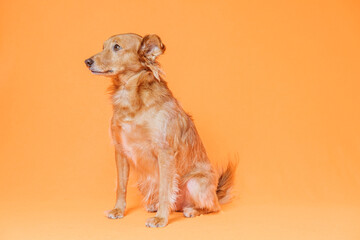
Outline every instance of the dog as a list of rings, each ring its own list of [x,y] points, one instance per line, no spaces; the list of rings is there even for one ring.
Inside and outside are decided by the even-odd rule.
[[[138,188],[143,195],[146,208],[149,212],[156,212],[155,216],[146,220],[146,227],[163,227],[167,225],[170,211],[182,211],[185,217],[193,217],[207,213],[218,212],[221,204],[230,201],[236,166],[236,162],[229,161],[226,169],[218,172],[212,167],[191,116],[185,112],[168,87],[157,59],[166,49],[159,36],[154,34],[143,37],[136,34],[130,33],[112,36],[103,44],[103,51],[85,60],[85,64],[93,74],[109,77],[112,81],[110,91],[113,108],[113,115],[111,121],[111,133],[115,149],[115,155],[117,170],[117,180],[116,203],[114,208],[106,214],[112,219],[123,218],[126,206],[126,194],[130,166],[137,174]]]

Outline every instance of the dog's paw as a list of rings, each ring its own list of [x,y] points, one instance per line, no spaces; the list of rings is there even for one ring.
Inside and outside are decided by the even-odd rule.
[[[154,217],[147,219],[146,224],[147,227],[157,228],[158,227],[165,227],[167,224],[167,219],[159,217]]]
[[[197,210],[193,208],[184,208],[183,211],[184,216],[190,218],[195,217],[200,215],[200,212]]]
[[[146,210],[149,212],[157,212],[158,206],[158,204],[149,204],[147,205],[146,206]]]
[[[107,217],[111,219],[119,219],[124,217],[124,211],[120,209],[116,208],[113,209],[107,212]]]

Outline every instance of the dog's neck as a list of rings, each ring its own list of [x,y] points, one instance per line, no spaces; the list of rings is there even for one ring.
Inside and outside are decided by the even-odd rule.
[[[117,120],[122,121],[130,121],[142,108],[145,109],[155,105],[160,105],[167,101],[171,101],[173,98],[171,91],[169,90],[165,81],[161,79],[160,81],[157,80],[150,69],[144,69],[139,71],[120,75],[116,78],[113,78],[113,85],[110,90],[111,92],[111,96],[114,112],[116,112]]]
[[[122,74],[120,74],[112,79],[113,85],[109,89],[111,96],[114,111],[121,111],[121,115],[119,112],[118,115],[123,119],[128,119],[131,114],[139,109],[142,106],[139,104],[138,87],[140,82],[143,77],[142,76],[146,71],[142,70],[138,72],[129,72]]]
[[[137,83],[142,74],[146,72],[145,70],[142,70],[138,72],[127,71],[129,72],[119,74],[113,78],[112,79],[113,85],[112,87],[114,91],[118,90],[120,88],[135,86],[136,86]]]

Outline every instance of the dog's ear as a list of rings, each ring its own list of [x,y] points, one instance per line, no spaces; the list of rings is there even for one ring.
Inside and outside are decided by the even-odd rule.
[[[140,47],[138,53],[140,57],[144,57],[147,61],[154,62],[159,55],[163,54],[166,48],[164,44],[161,41],[160,37],[154,34],[150,34],[152,35],[146,35],[143,39]]]

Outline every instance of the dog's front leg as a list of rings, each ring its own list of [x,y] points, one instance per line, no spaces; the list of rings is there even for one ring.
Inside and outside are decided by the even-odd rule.
[[[116,198],[116,202],[115,206],[113,210],[109,211],[108,216],[108,217],[113,219],[122,218],[124,215],[125,210],[126,206],[126,196],[127,186],[129,174],[129,166],[128,162],[126,158],[120,151],[116,150],[115,151],[115,155],[117,171],[117,181]]]
[[[173,180],[176,178],[175,160],[173,152],[169,150],[160,150],[158,155],[159,175],[160,175],[159,180],[160,180],[159,185],[159,205],[158,210],[155,217],[147,219],[146,224],[147,227],[162,227],[167,226],[170,209],[171,202],[175,197],[176,199],[174,190],[178,187],[173,185],[177,182]]]

